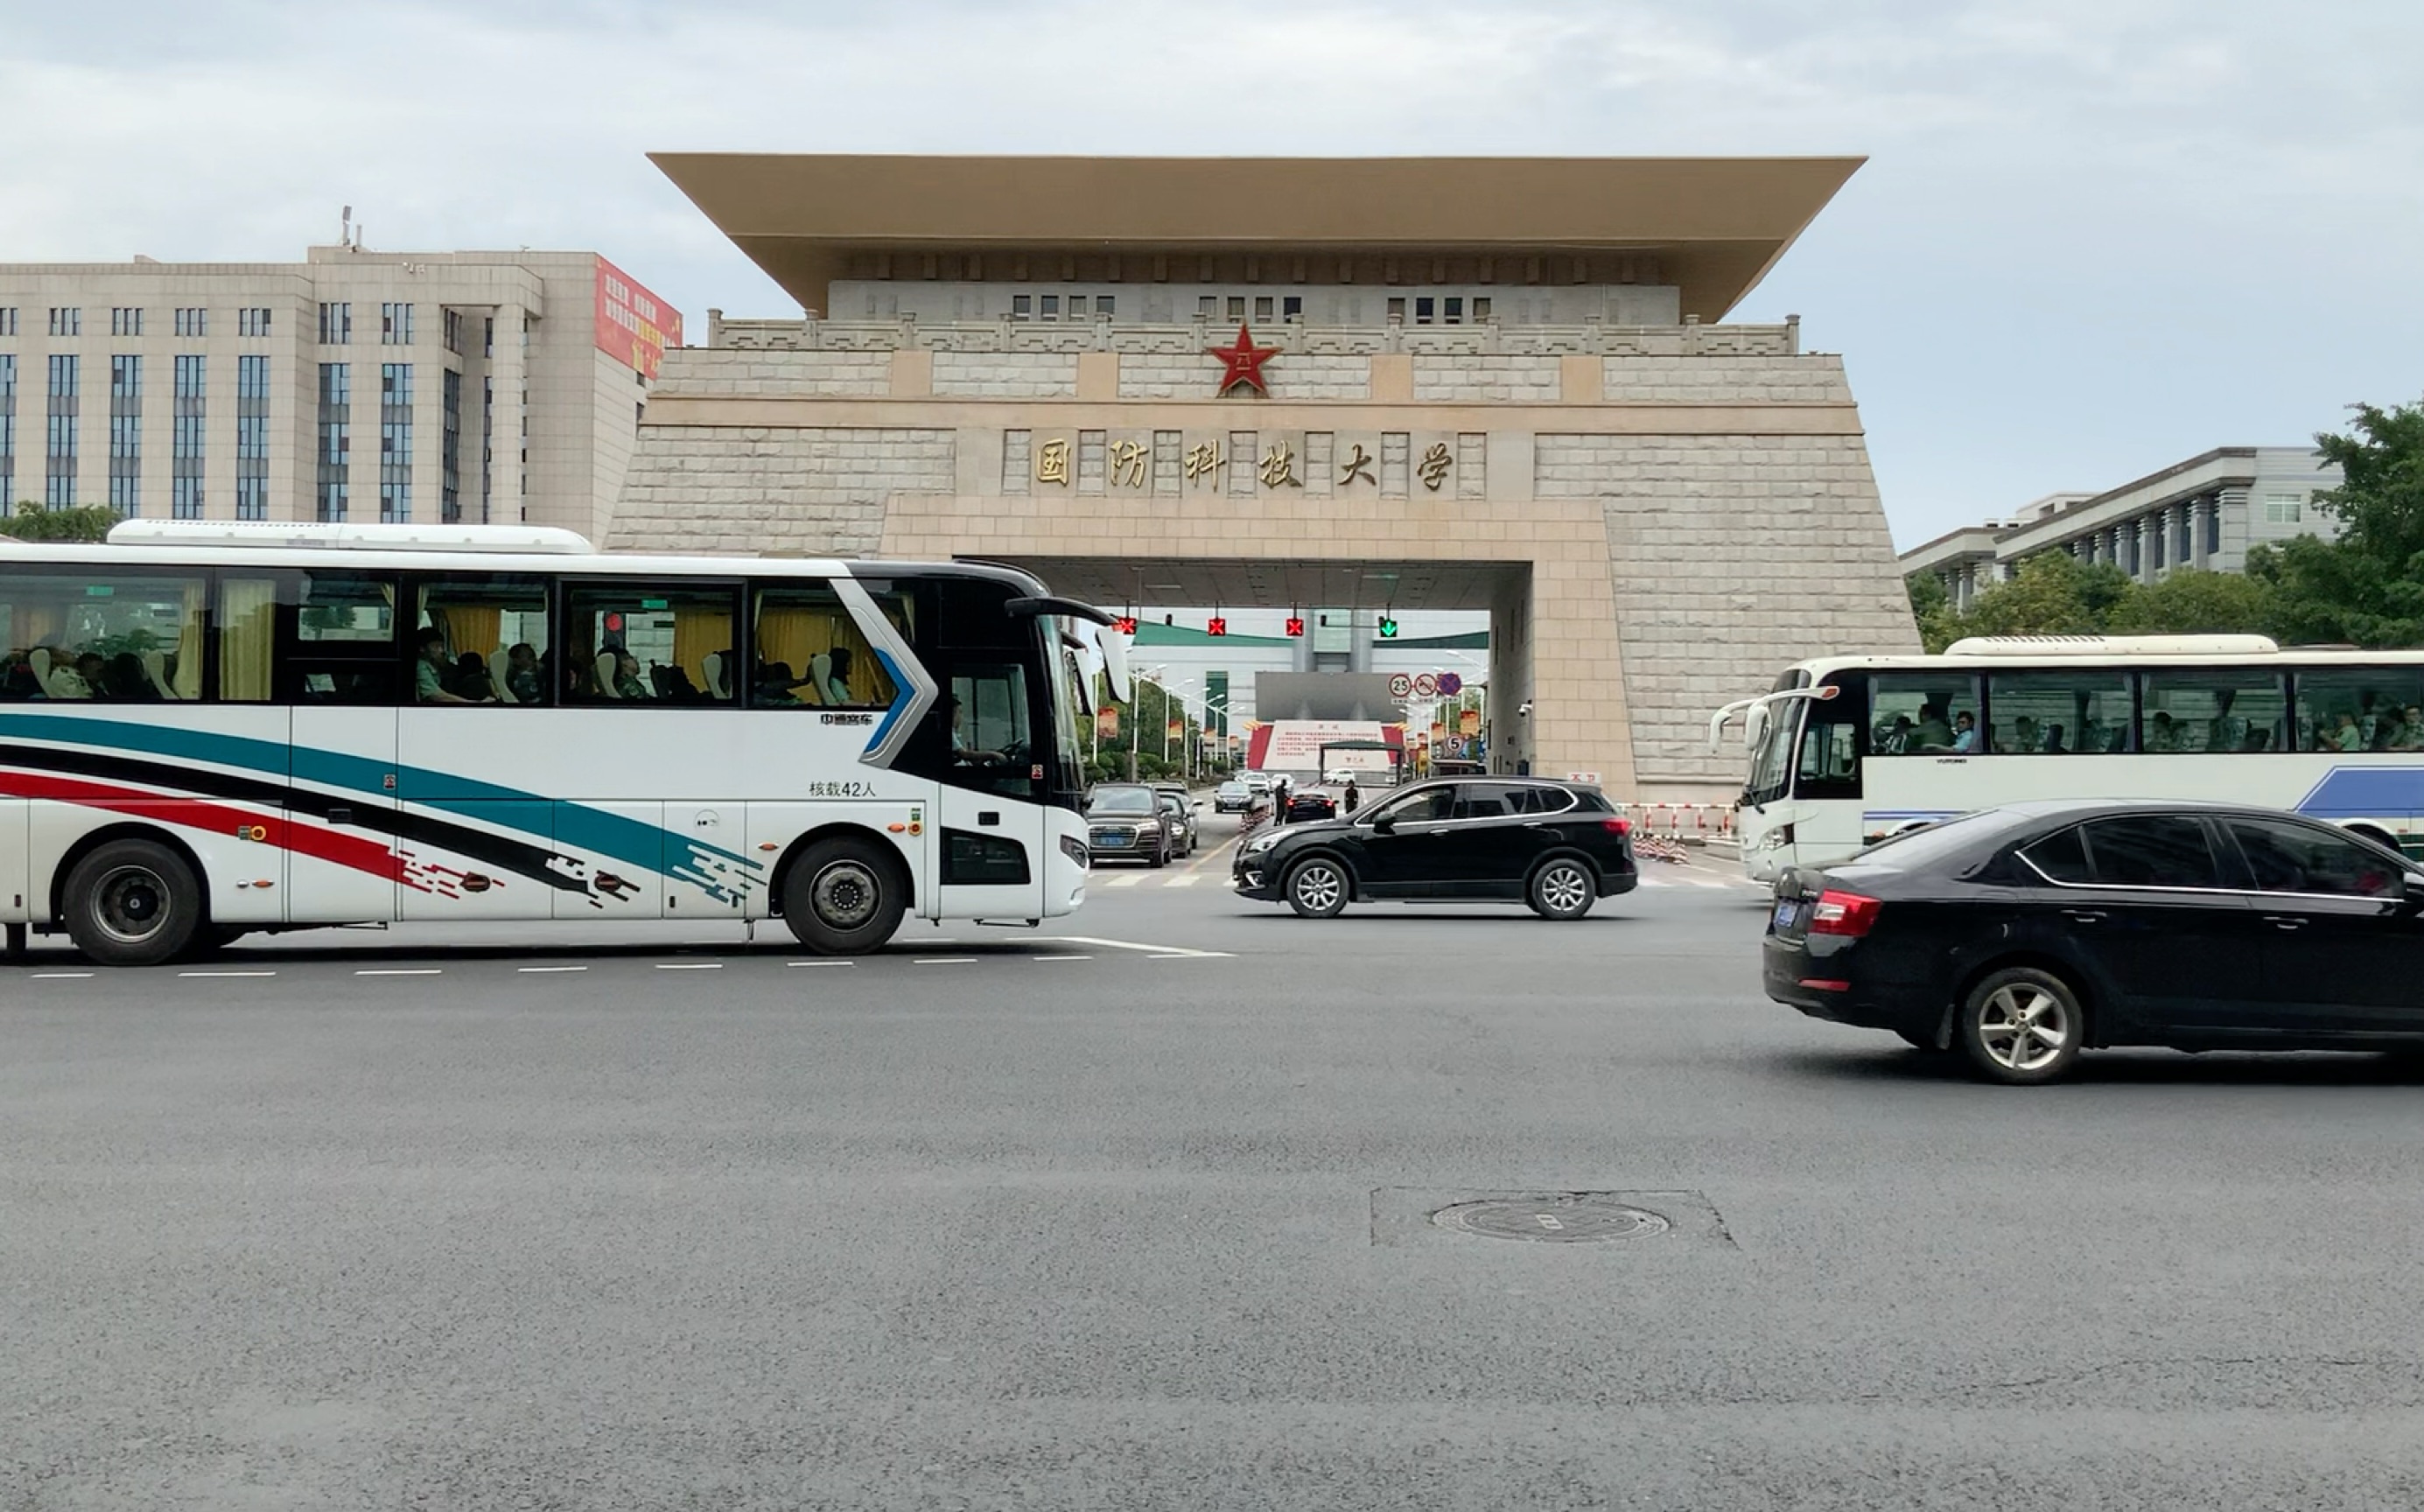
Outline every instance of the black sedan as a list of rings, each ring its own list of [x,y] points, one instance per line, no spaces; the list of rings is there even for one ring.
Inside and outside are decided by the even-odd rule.
[[[1885,842],[1830,868],[1787,870],[1778,880],[1762,956],[1767,995],[1815,1017],[1893,1031],[1922,1048],[1956,1049],[1987,1079],[2017,1084],[2047,1082],[2069,1071],[2082,1047],[2148,1045],[2191,1050],[2405,1049],[2424,1042],[2424,871],[2391,850],[2330,825],[2279,811],[2178,804],[2041,803],[1988,809]]]
[[[1397,792],[1349,819],[1328,819],[1268,829],[1245,842],[1233,867],[1236,891],[1248,899],[1285,902],[1302,917],[1332,917],[1352,900],[1526,902],[1546,919],[1579,919],[1599,898],[1629,892],[1637,883],[1627,824],[1596,788],[1545,780],[1481,779],[1427,782]]]

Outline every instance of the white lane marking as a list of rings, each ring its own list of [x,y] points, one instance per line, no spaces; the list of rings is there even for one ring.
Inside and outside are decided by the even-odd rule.
[[[917,958],[913,960],[913,964],[923,965],[966,963],[975,963],[979,958],[969,957],[952,957],[950,958]]]
[[[188,970],[178,973],[181,978],[269,978],[278,975],[275,970]]]
[[[668,970],[701,970],[723,969],[721,963],[654,963],[654,969]]]
[[[1195,949],[1190,947],[1124,941],[1097,937],[1063,936],[1058,938],[1068,943],[1092,945],[1105,947],[1137,951],[1150,954],[1217,958],[1228,958],[1234,953]]]
[[[1647,877],[1637,878],[1637,886],[1648,889],[1665,888],[1675,884],[1670,883]]]
[[[1107,889],[1137,886],[1143,879],[1141,873],[1124,873],[1108,880],[1102,885]]]
[[[1707,881],[1697,879],[1686,879],[1689,884],[1699,888],[1718,890],[1726,890],[1730,884],[1721,881]]]
[[[1092,954],[1061,954],[1056,955],[1038,956],[1031,958],[1039,962],[1066,962],[1088,961],[1094,959]]]
[[[356,970],[357,977],[416,977],[440,975],[442,968],[378,968]]]
[[[32,979],[85,979],[95,976],[93,972],[68,971],[66,972],[39,972],[30,974]]]
[[[1172,877],[1164,885],[1168,887],[1176,888],[1191,886],[1201,880],[1201,874],[1190,872]]]
[[[520,973],[529,974],[577,973],[589,969],[585,964],[524,966],[516,969]]]
[[[787,962],[789,967],[853,967],[858,963],[849,960],[821,959],[819,960],[798,960]]]

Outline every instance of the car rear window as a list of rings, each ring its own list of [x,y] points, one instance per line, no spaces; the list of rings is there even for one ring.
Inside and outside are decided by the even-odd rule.
[[[2021,820],[2005,810],[1988,809],[1967,814],[1887,838],[1858,853],[1863,863],[1875,857],[1891,866],[1923,866],[1966,848]]]

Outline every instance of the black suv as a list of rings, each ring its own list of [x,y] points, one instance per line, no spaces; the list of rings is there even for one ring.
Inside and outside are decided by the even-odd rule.
[[[1155,868],[1166,866],[1173,849],[1157,793],[1143,784],[1105,784],[1097,786],[1088,796],[1085,817],[1089,827],[1089,850],[1092,863],[1117,859],[1137,859]]]
[[[1232,870],[1236,892],[1249,899],[1286,902],[1300,916],[1334,916],[1350,900],[1457,901],[1522,901],[1550,920],[1580,918],[1599,898],[1631,891],[1637,882],[1627,823],[1596,788],[1537,779],[1480,778],[1419,783],[1369,805],[1351,819],[1332,819],[1267,830],[1243,845]]]

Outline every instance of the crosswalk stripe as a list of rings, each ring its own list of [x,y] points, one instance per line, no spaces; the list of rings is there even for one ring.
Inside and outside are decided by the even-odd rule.
[[[1163,885],[1172,888],[1191,886],[1201,880],[1199,874],[1188,873],[1172,878]]]
[[[1141,874],[1134,873],[1125,873],[1107,880],[1102,884],[1106,889],[1136,886],[1143,880]]]

